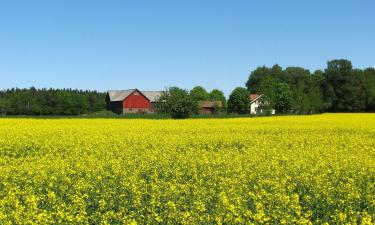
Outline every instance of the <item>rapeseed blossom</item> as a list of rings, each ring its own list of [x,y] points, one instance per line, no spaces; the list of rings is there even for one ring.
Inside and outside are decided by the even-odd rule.
[[[312,116],[292,116],[232,119],[164,120],[78,119],[0,119],[0,224],[327,224],[373,224],[375,219],[375,114],[324,114]]]

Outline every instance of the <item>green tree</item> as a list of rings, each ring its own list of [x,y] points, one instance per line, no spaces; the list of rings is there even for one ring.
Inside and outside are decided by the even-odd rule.
[[[205,88],[204,88],[201,86],[197,86],[193,88],[190,92],[191,97],[196,101],[198,102],[201,101],[205,101],[209,99],[209,95]]]
[[[366,111],[370,111],[375,112],[375,69],[373,68],[368,68],[363,71],[364,80],[365,80],[364,88],[363,92],[364,91],[366,98]]]
[[[231,94],[230,94],[228,102],[228,112],[231,113],[235,113],[244,114],[249,113],[250,105],[249,93],[247,89],[246,88],[238,87],[236,88],[235,88]]]
[[[217,111],[219,111],[220,113],[220,111],[228,109],[227,108],[227,103],[226,98],[224,94],[221,90],[217,89],[213,89],[209,94],[209,99],[212,101],[221,101],[222,103],[222,107],[217,107]]]
[[[0,115],[6,115],[8,110],[9,110],[9,103],[8,99],[4,96],[0,95]]]
[[[260,93],[264,95],[262,98],[262,104],[261,108],[266,107],[267,109],[271,109],[275,107],[276,97],[277,82],[276,79],[270,76],[267,76],[262,82],[259,89]]]
[[[253,94],[261,92],[260,91],[260,87],[263,80],[269,77],[271,77],[277,80],[277,81],[281,79],[282,77],[283,71],[281,67],[277,64],[274,65],[274,66],[270,68],[263,66],[264,67],[259,67],[253,71],[251,73],[246,84],[247,89]]]
[[[265,78],[270,76],[270,68],[263,66],[264,67],[259,67],[255,69],[255,70],[251,72],[247,81],[246,84],[247,89],[252,93],[257,93],[261,91],[260,88],[261,83],[262,83]]]
[[[349,60],[342,59],[338,60],[334,60],[328,61],[327,66],[325,70],[324,77],[325,78],[323,88],[324,94],[324,98],[326,102],[326,106],[329,111],[337,112],[340,111],[350,111],[351,105],[350,99],[350,95],[352,95],[351,90],[352,85],[350,82],[353,71],[351,62]]]
[[[310,76],[310,81],[307,88],[307,96],[309,101],[309,105],[307,110],[306,113],[311,113],[309,114],[321,112],[324,110],[324,104],[322,88],[321,87],[324,80],[324,76],[322,71],[320,70],[316,70],[312,76]]]
[[[291,109],[292,97],[293,93],[290,89],[287,83],[283,82],[277,84],[276,93],[275,108],[276,112],[280,113],[284,113],[289,111]]]
[[[177,87],[172,87],[164,91],[159,99],[160,103],[158,110],[159,113],[164,113],[169,114],[172,118],[176,119],[180,119],[189,118],[191,114],[195,112],[198,106],[197,107],[197,102],[191,97],[188,91],[181,89]]]

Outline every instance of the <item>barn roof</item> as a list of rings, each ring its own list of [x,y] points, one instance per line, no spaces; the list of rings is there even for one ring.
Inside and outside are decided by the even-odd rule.
[[[137,90],[138,91],[146,97],[146,98],[150,100],[150,102],[157,102],[161,95],[161,91],[140,91],[136,89],[129,89],[127,90],[112,90],[108,91],[108,93],[110,101],[122,101],[125,99],[135,91]]]
[[[142,91],[142,92],[150,101],[151,102],[158,102],[162,92],[160,91]]]
[[[110,101],[122,101],[126,98],[137,89],[130,89],[128,90],[112,90],[108,91],[108,93]]]

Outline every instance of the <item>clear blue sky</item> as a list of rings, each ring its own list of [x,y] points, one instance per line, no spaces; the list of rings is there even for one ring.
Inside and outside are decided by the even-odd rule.
[[[170,86],[179,86],[185,88],[201,85],[208,89],[221,88],[227,95],[235,86],[244,86],[250,71],[261,65],[270,66],[277,63],[283,67],[295,65],[304,67],[312,71],[325,67],[327,60],[337,58],[346,58],[351,60],[356,68],[375,67],[375,0],[316,0],[312,1],[292,0],[228,0],[144,1],[138,0],[126,1],[64,0],[58,1],[44,0],[0,0],[0,89],[15,87],[43,87],[91,89],[99,90],[137,88],[144,90],[158,90]]]

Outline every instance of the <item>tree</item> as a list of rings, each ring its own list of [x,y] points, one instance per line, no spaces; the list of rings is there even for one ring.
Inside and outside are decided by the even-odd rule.
[[[264,79],[271,77],[277,80],[283,79],[282,78],[283,71],[282,68],[277,64],[270,68],[264,66],[262,67],[258,67],[256,70],[252,71],[247,82],[246,81],[246,86],[250,92],[254,94],[260,92],[260,86]]]
[[[261,84],[265,78],[270,76],[270,70],[268,67],[262,66],[264,67],[259,67],[250,73],[248,80],[246,83],[246,86],[248,90],[251,93],[256,93],[260,91],[260,89],[259,89]]]
[[[235,113],[244,114],[249,113],[250,105],[249,93],[247,89],[246,88],[238,87],[236,88],[235,88],[231,94],[230,94],[228,102],[228,112],[231,113]]]
[[[216,107],[218,108],[217,110],[219,111],[228,109],[227,108],[227,104],[226,99],[224,94],[221,90],[217,89],[213,89],[209,94],[209,99],[212,101],[221,101],[222,105],[222,107]]]
[[[364,90],[363,90],[365,94],[366,98],[366,111],[370,111],[375,112],[375,69],[373,68],[366,68],[363,73],[365,81]]]
[[[351,94],[351,87],[350,80],[353,72],[351,63],[349,60],[341,59],[339,60],[334,60],[328,61],[327,66],[325,70],[324,77],[325,78],[323,88],[324,93],[324,97],[326,101],[326,106],[329,111],[337,112],[340,111],[350,111],[350,107],[351,103],[349,99]]]
[[[283,82],[277,84],[276,93],[275,108],[276,112],[280,112],[283,113],[287,112],[291,109],[292,97],[293,94],[289,87],[287,83]]]
[[[321,88],[324,77],[323,73],[320,69],[314,72],[314,73],[310,78],[310,82],[308,85],[307,93],[307,97],[309,101],[309,105],[306,112],[304,113],[311,113],[309,114],[321,112],[324,110],[324,104],[322,88]]]
[[[0,115],[6,115],[9,108],[9,103],[7,99],[8,98],[3,97],[5,96],[0,96]]]
[[[260,85],[259,92],[265,96],[261,98],[263,103],[267,103],[267,108],[271,108],[270,109],[274,108],[274,107],[276,100],[276,93],[277,83],[276,79],[270,76],[266,78],[265,78]]]
[[[37,89],[33,87],[27,89],[18,89],[18,88],[0,91],[0,101],[6,101],[6,113],[10,115],[75,115],[98,111],[105,109],[105,95],[106,94],[94,91],[86,91],[67,89]]]
[[[190,95],[188,91],[181,89],[177,87],[172,87],[164,91],[159,99],[160,103],[158,110],[159,113],[165,113],[169,114],[172,118],[177,119],[182,119],[190,117],[191,114],[195,111],[197,107],[197,103]]]
[[[197,86],[193,88],[190,92],[191,97],[196,101],[198,102],[201,101],[205,101],[209,99],[209,95],[207,91],[201,86]]]
[[[255,70],[251,72],[250,76],[246,84],[250,92],[254,94],[264,94],[261,107],[264,110],[275,108],[277,87],[280,83],[287,84],[292,94],[290,106],[289,110],[293,110],[293,112],[302,114],[307,113],[319,112],[324,109],[323,100],[323,95],[321,85],[322,84],[323,72],[319,70],[319,75],[316,76],[310,73],[310,71],[301,67],[286,67],[284,70],[277,64],[270,68],[266,67],[259,67]]]

